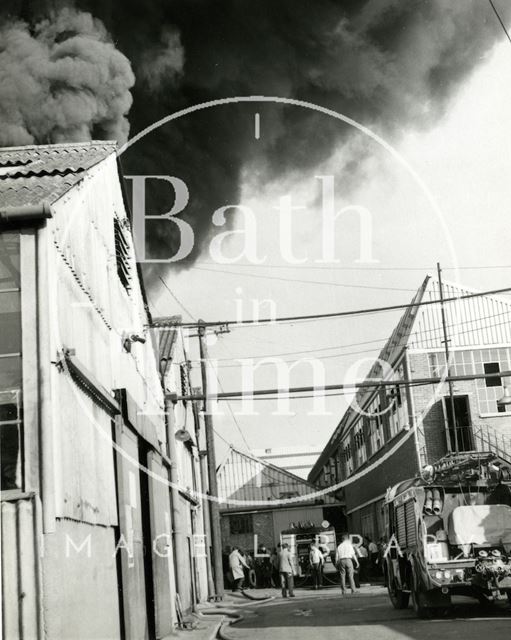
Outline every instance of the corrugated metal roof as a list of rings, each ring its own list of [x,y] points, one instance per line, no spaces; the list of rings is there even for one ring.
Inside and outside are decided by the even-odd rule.
[[[502,345],[511,345],[511,302],[497,296],[486,295],[445,303],[444,308],[450,349]],[[440,303],[417,306],[420,302],[440,299],[440,289],[438,280],[428,276],[423,282],[380,354],[378,358],[393,366],[399,359],[405,348],[423,350],[444,350],[444,338]],[[339,440],[359,417],[359,413],[350,406],[342,417],[334,433],[308,476],[312,480],[316,479],[338,445]],[[472,294],[479,291],[452,283],[442,282],[443,298],[455,298]],[[357,405],[363,408],[375,391],[361,389],[356,396]],[[378,363],[376,360],[366,379],[376,378],[380,376]]]
[[[427,276],[424,280],[414,296],[410,304],[406,309],[385,345],[366,376],[366,380],[373,380],[381,376],[381,361],[393,366],[399,361],[407,345],[418,314],[420,309],[419,304],[422,300],[431,277]],[[343,415],[334,432],[309,474],[308,478],[314,480],[319,474],[322,468],[328,461],[332,453],[337,447],[339,441],[349,429],[353,422],[361,414],[353,407],[364,407],[367,403],[376,393],[376,389],[361,388],[357,393],[354,400]]]
[[[116,141],[94,141],[79,143],[68,143],[48,145],[0,148],[0,207],[5,208],[28,205],[36,205],[44,202],[53,203],[84,177],[86,171],[116,151]]]
[[[253,455],[278,467],[291,472],[301,478],[306,479],[309,472],[315,463],[322,450],[317,447],[287,447],[285,448],[275,448],[256,450],[252,451]]]
[[[217,473],[219,497],[224,499],[228,506],[229,500],[268,501],[269,505],[272,501],[290,497],[303,496],[306,503],[306,496],[317,491],[317,487],[303,479],[287,471],[251,455],[231,448],[226,459],[219,468]],[[322,500],[327,504],[337,504],[336,500],[329,496],[322,496]],[[238,511],[240,506],[236,505]]]
[[[486,295],[454,301],[444,305],[447,330],[450,348],[469,348],[477,346],[489,346],[511,344],[511,302],[497,296]],[[444,339],[440,304],[422,306],[414,323],[413,330],[408,341],[408,349],[433,350],[444,350]],[[448,282],[443,282],[443,298],[451,298],[473,294],[476,290]],[[440,296],[438,279],[430,279],[422,301],[438,300]]]

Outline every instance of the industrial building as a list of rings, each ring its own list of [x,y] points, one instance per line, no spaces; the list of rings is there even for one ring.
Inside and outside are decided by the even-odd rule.
[[[135,255],[115,143],[95,142],[0,149],[0,403],[2,531],[2,586],[3,636],[7,638],[164,638],[176,628],[176,594],[185,611],[208,596],[206,573],[207,527],[199,497],[204,489],[193,428],[189,439],[178,437],[192,411],[175,403],[166,406],[166,393],[182,383],[172,364],[173,352],[164,333],[150,331],[151,319]]]
[[[254,550],[254,541],[269,548],[276,547],[280,540],[281,531],[296,528],[313,526],[320,527],[325,520],[340,532],[345,526],[343,503],[334,495],[318,495],[318,488],[301,478],[266,461],[260,459],[247,452],[242,452],[231,447],[225,459],[219,467],[217,472],[219,497],[222,501],[220,507],[223,548],[236,545],[252,554]]]
[[[451,451],[492,451],[511,463],[511,404],[500,401],[510,380],[498,374],[511,370],[511,304],[507,299],[491,295],[480,296],[477,292],[455,284],[444,283],[441,291],[438,279],[427,277],[422,284],[368,373],[367,387],[359,389],[308,477],[309,481],[323,487],[344,483],[346,509],[350,530],[377,539],[383,534],[382,505],[386,490],[397,482],[414,476],[426,465],[434,462]],[[452,383],[452,405],[449,386],[446,382],[415,384],[414,380],[444,378],[448,371],[451,376],[468,376]],[[446,340],[452,365],[446,370]],[[441,295],[447,301],[443,306],[439,302]],[[484,376],[478,379],[469,379],[474,374]]]

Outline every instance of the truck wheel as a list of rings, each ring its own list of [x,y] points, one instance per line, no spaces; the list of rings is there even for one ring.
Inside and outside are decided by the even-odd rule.
[[[407,609],[409,602],[409,593],[403,591],[397,587],[396,581],[394,578],[393,580],[387,579],[387,588],[390,600],[395,609]]]
[[[432,613],[433,613],[432,609],[424,604],[425,595],[421,587],[420,582],[417,578],[414,571],[413,573],[412,600],[412,606],[414,611],[418,617],[423,619],[431,617]]]

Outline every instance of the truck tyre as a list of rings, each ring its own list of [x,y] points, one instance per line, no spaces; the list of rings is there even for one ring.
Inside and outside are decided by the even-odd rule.
[[[414,611],[418,617],[423,619],[431,617],[432,613],[432,609],[424,604],[425,594],[421,585],[420,581],[417,577],[415,572],[412,568],[412,606]]]
[[[395,579],[391,579],[387,576],[387,588],[390,600],[395,609],[406,609],[409,604],[409,598],[410,594],[408,592],[404,592],[400,589],[398,587]]]

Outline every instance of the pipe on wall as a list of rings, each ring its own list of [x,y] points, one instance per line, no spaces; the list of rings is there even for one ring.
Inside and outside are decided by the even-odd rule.
[[[175,433],[174,406],[172,400],[166,397],[165,402],[166,425],[168,452],[171,463],[170,467],[171,497],[172,523],[175,558],[176,586],[177,593],[181,594],[185,593],[187,588],[186,584],[185,575],[189,568],[188,559],[189,554],[186,536],[186,521],[182,506],[178,488],[179,484],[178,461]]]
[[[36,205],[26,205],[10,207],[4,207],[0,208],[0,222],[14,223],[17,222],[21,223],[51,218],[52,214],[51,208],[47,201]]]
[[[37,238],[37,327],[38,349],[39,391],[39,426],[41,449],[41,476],[43,533],[55,533],[55,489],[51,390],[51,332],[50,325],[48,252],[49,248],[48,229],[45,225],[38,229]]]

